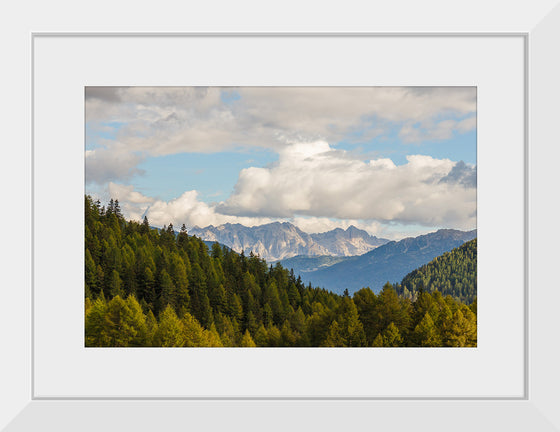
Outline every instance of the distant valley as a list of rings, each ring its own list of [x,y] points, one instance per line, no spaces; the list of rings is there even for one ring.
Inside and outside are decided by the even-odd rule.
[[[455,248],[476,237],[476,230],[466,232],[457,230],[443,229],[436,232],[412,238],[408,238],[398,241],[392,241],[360,256],[346,257],[340,258],[336,261],[331,257],[313,257],[299,256],[280,261],[285,268],[294,268],[294,273],[299,274],[304,282],[323,287],[334,292],[341,293],[347,288],[351,294],[363,287],[369,287],[375,292],[380,291],[384,284],[388,281],[392,283],[401,281],[408,273],[429,262],[436,257]]]
[[[253,227],[247,227],[240,224],[228,224],[201,228],[193,227],[188,234],[197,236],[207,243],[218,242],[238,252],[244,251],[247,256],[251,251],[271,263],[280,262],[284,268],[293,269],[296,275],[300,275],[303,281],[339,293],[347,289],[352,293],[367,285],[375,292],[379,292],[386,282],[400,282],[404,276],[435,258],[475,238],[477,230],[467,231],[444,229],[424,235],[393,241],[369,235],[366,231],[351,226],[345,230],[338,228],[324,233],[314,234],[305,233],[293,224],[277,222]]]

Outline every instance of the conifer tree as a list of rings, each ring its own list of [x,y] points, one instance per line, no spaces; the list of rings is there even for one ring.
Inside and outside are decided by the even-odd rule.
[[[419,324],[415,327],[413,337],[416,345],[424,347],[437,347],[442,346],[441,338],[437,330],[431,317],[429,312],[426,312],[423,318]]]
[[[112,297],[120,296],[122,298],[124,295],[124,291],[122,288],[122,282],[119,274],[117,270],[113,270],[111,274],[111,277],[108,288],[110,293]]]
[[[367,341],[371,344],[381,330],[377,321],[378,321],[380,317],[376,310],[377,306],[377,297],[370,288],[363,288],[356,292],[353,297],[354,302],[358,311],[359,319],[363,326]]]
[[[385,346],[385,342],[380,332],[375,338],[372,343],[372,347],[383,347]]]
[[[337,314],[339,323],[339,330],[346,346],[352,346],[357,347],[366,346],[367,344],[366,338],[362,323],[360,322],[357,308],[353,301],[348,295],[343,298]]]
[[[273,325],[267,329],[268,342],[268,346],[274,347],[278,347],[281,346],[282,339],[281,337],[281,333],[277,326]]]
[[[268,333],[266,329],[263,324],[261,324],[255,333],[255,335],[254,340],[256,345],[260,347],[264,347],[268,345]]]
[[[109,339],[107,346],[116,347],[121,347],[130,346],[135,339],[142,325],[142,319],[135,321],[131,310],[126,301],[118,295],[110,300],[107,304],[105,315],[106,328],[105,329]]]
[[[236,329],[231,319],[226,315],[218,314],[216,321],[217,321],[217,328],[220,333],[220,338],[224,346],[228,347],[236,346],[237,342],[237,338]]]
[[[396,325],[392,321],[383,333],[384,346],[389,347],[398,347],[402,345],[403,339]]]
[[[377,297],[377,302],[375,310],[375,316],[377,324],[377,329],[380,330],[387,328],[391,322],[399,329],[399,333],[407,334],[411,323],[410,315],[411,317],[410,304],[408,300],[400,299],[390,283],[387,283]]]
[[[271,307],[269,303],[266,303],[263,308],[263,320],[264,324],[268,327],[272,325],[274,321],[274,315]]]
[[[296,334],[292,331],[291,326],[288,320],[286,320],[282,325],[281,329],[280,329],[282,345],[286,347],[291,347],[296,346],[297,338]]]
[[[209,296],[210,301],[211,305],[216,311],[223,312],[225,311],[226,299],[226,293],[223,284],[220,283],[219,285],[210,291]]]
[[[292,315],[291,320],[291,327],[302,336],[305,333],[306,329],[306,320],[305,315],[301,307],[298,307],[297,311]]]
[[[214,323],[213,322],[210,326],[209,330],[205,330],[205,337],[207,342],[207,346],[210,347],[222,347],[224,346],[220,338],[220,336]]]
[[[158,327],[157,319],[155,317],[152,311],[153,310],[149,310],[146,317],[146,329],[147,345],[145,346],[155,346],[154,343],[154,336],[157,331]]]
[[[90,249],[86,249],[85,254],[85,285],[90,291],[93,295],[98,295],[99,291],[97,283],[97,268],[89,250]]]
[[[138,293],[140,297],[146,301],[148,305],[153,306],[156,299],[155,288],[155,278],[152,271],[149,267],[145,267],[142,273],[143,275]]]
[[[160,316],[158,327],[154,335],[154,340],[153,345],[160,347],[181,347],[185,342],[185,338],[183,324],[176,314],[171,306],[167,305]]]
[[[463,308],[455,311],[451,319],[448,318],[444,323],[443,339],[446,346],[459,347],[467,347],[476,346],[476,318],[472,312],[468,307],[464,306]]]
[[[458,254],[437,258],[408,284],[387,284],[377,296],[366,287],[351,295],[340,295],[304,284],[299,276],[277,264],[271,266],[251,252],[247,257],[215,243],[210,252],[204,242],[188,235],[184,225],[176,237],[172,223],[161,230],[151,230],[146,216],[142,223],[124,220],[120,214],[120,204],[115,200],[110,201],[106,211],[86,195],[85,228],[85,296],[86,346],[240,346],[247,341],[247,333],[257,346],[476,346],[476,297],[468,307],[460,300],[470,295],[469,278],[463,273],[473,263],[472,246],[465,247],[461,253],[465,260],[455,263],[451,258]],[[433,289],[435,280],[442,281],[441,289],[450,294],[444,297],[439,291],[426,292],[425,287]]]
[[[165,309],[168,304],[174,311],[177,306],[175,303],[175,287],[171,278],[167,271],[163,270],[160,277],[160,284],[161,290],[160,305],[161,309]]]
[[[336,320],[331,323],[325,339],[322,346],[327,347],[343,347],[347,346],[339,325]]]
[[[197,320],[190,314],[186,313],[182,320],[184,332],[184,346],[189,347],[200,347],[207,346],[207,341],[206,336],[203,328]]]
[[[89,347],[100,346],[109,346],[110,340],[108,333],[108,327],[105,318],[107,306],[104,297],[100,296],[95,301],[89,312],[86,316],[85,323],[85,345]]]
[[[130,295],[126,301],[126,305],[128,308],[127,315],[124,317],[125,323],[130,329],[131,338],[125,346],[131,346],[136,347],[149,346],[150,338],[149,339],[148,329],[145,316],[139,303],[134,295]]]
[[[190,297],[188,288],[189,284],[186,271],[186,267],[184,262],[177,253],[172,253],[169,258],[169,275],[173,282],[174,289],[172,297],[172,304],[180,315],[188,310],[190,302]]]
[[[84,303],[84,311],[86,318],[93,305],[89,297],[86,297]]]
[[[241,340],[240,345],[242,347],[256,347],[256,345],[248,330],[246,330]]]
[[[142,226],[140,232],[143,234],[148,234],[150,230],[150,227],[149,222],[147,216],[144,216]]]

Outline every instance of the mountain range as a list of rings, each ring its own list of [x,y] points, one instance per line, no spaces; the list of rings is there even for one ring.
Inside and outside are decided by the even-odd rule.
[[[347,288],[351,294],[363,287],[370,287],[374,292],[378,292],[387,281],[392,283],[401,281],[408,273],[429,262],[436,257],[455,248],[476,237],[476,230],[468,231],[463,231],[448,229],[442,229],[435,232],[413,238],[408,238],[398,241],[391,241],[359,256],[343,257],[333,261],[333,257],[313,257],[299,256],[280,261],[285,268],[293,268],[295,273],[300,275],[305,282],[310,282],[315,286],[323,287],[334,292],[341,293]]]
[[[239,224],[226,224],[218,226],[212,225],[202,228],[196,226],[188,231],[190,235],[194,235],[206,241],[218,242],[231,248],[237,252],[243,251],[248,255],[251,251],[267,261],[272,262],[281,260],[300,255],[309,256],[322,256],[341,257],[361,255],[389,242],[389,240],[372,236],[365,231],[352,226],[345,230],[337,228],[327,232],[310,234],[304,232],[294,225],[287,222],[276,222],[268,224],[250,227]]]

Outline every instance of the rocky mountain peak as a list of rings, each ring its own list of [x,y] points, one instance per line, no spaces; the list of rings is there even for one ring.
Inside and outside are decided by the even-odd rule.
[[[299,255],[317,256],[322,255],[342,256],[361,255],[387,242],[353,226],[349,227],[345,230],[337,228],[327,232],[311,234],[304,232],[296,226],[288,222],[275,222],[250,228],[240,224],[226,224],[215,227],[211,225],[204,228],[195,227],[190,230],[190,234],[209,241],[217,241],[240,253],[243,249],[247,255],[250,251],[269,261],[275,261]]]

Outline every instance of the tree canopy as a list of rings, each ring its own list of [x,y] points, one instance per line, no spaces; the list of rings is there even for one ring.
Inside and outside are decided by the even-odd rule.
[[[365,287],[352,295],[338,295],[327,290],[303,284],[301,278],[279,264],[269,265],[257,255],[237,253],[216,243],[209,248],[202,240],[188,234],[185,225],[177,234],[171,224],[160,229],[152,229],[146,216],[141,222],[124,220],[117,200],[111,200],[106,208],[85,196],[85,346],[114,347],[133,346],[184,347],[337,347],[476,346],[476,307],[468,307],[459,300],[469,298],[462,290],[459,298],[415,285],[422,274],[431,280],[449,280],[454,277],[440,266],[437,271],[430,268],[407,279],[395,287],[388,283],[378,295]],[[440,257],[440,261],[464,273],[471,267],[453,262],[472,252],[469,245],[465,251]],[[414,293],[414,297],[403,295],[403,286]]]

